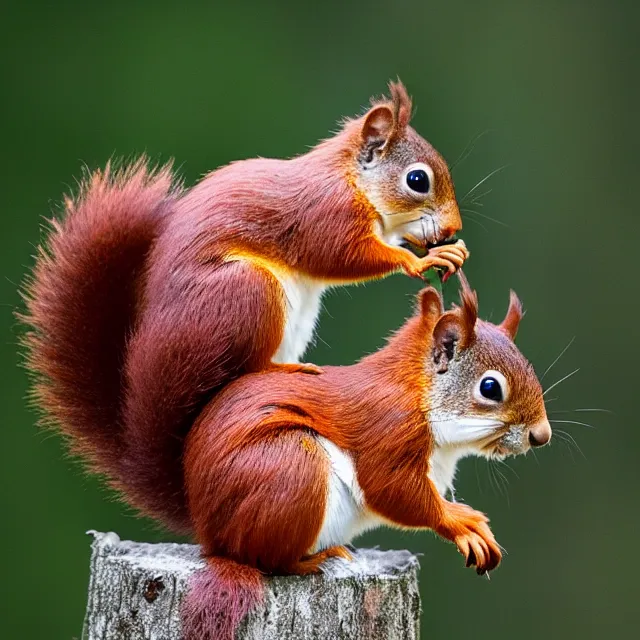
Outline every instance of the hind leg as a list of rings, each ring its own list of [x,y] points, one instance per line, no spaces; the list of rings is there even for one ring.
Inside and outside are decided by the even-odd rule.
[[[335,557],[339,557],[349,561],[353,559],[352,555],[345,546],[334,546],[302,558],[291,568],[291,573],[298,575],[306,575],[320,573],[320,565],[328,559]]]
[[[323,448],[319,445],[307,427],[303,430],[287,416],[289,425],[272,412],[268,417],[278,425],[264,431],[259,418],[247,433],[248,442],[238,438],[234,426],[228,429],[212,416],[195,427],[189,438],[185,462],[190,509],[199,541],[203,544],[205,555],[224,556],[259,569],[267,573],[307,573],[321,561],[318,554],[308,556],[316,543],[324,520],[327,503],[330,463]],[[327,549],[323,557],[344,553]],[[212,433],[223,441],[212,444]],[[242,419],[251,421],[251,416],[244,415]]]

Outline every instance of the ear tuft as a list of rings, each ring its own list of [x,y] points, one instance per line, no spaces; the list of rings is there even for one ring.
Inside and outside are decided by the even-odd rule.
[[[394,119],[397,131],[402,131],[407,127],[411,118],[412,106],[412,102],[402,82],[398,78],[397,82],[389,81],[389,89],[391,96],[394,112]]]
[[[473,339],[475,327],[478,317],[478,298],[476,292],[472,290],[467,279],[462,270],[458,270],[458,275],[461,286],[460,291],[460,304],[459,311],[462,326],[464,339],[461,344],[461,348],[466,348]]]
[[[519,325],[523,315],[522,305],[516,293],[512,289],[510,292],[510,300],[507,313],[502,323],[498,327],[501,331],[507,335],[511,340],[515,340]]]

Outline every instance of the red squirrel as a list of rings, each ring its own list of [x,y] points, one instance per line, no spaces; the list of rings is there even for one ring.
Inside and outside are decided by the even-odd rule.
[[[449,169],[440,154],[409,125],[412,104],[402,83],[390,83],[391,97],[376,101],[362,117],[346,121],[340,131],[305,154],[286,160],[260,158],[235,162],[209,174],[189,190],[178,187],[169,166],[152,171],[142,159],[127,169],[97,171],[83,182],[78,197],[66,201],[66,217],[55,225],[45,248],[41,249],[27,293],[29,367],[41,378],[36,392],[46,413],[72,438],[76,450],[90,458],[95,469],[108,475],[138,509],[178,531],[189,530],[182,464],[183,441],[205,404],[229,382],[248,372],[267,371],[319,373],[318,367],[298,363],[313,333],[323,291],[329,286],[379,278],[398,271],[417,277],[434,266],[453,274],[469,256],[465,245],[453,237],[462,224]],[[405,244],[421,247],[427,255],[418,258]]]
[[[500,458],[546,444],[552,437],[541,386],[533,369],[513,343],[522,314],[520,302],[513,292],[505,319],[498,326],[478,319],[477,297],[461,274],[460,305],[444,312],[440,294],[431,286],[419,293],[417,311],[381,350],[351,366],[325,367],[323,376],[287,375],[277,371],[249,374],[231,383],[205,407],[187,438],[184,458],[188,507],[197,539],[201,544],[209,567],[194,579],[184,609],[186,638],[232,638],[233,628],[262,597],[261,573],[307,574],[317,572],[324,559],[334,556],[350,557],[345,545],[361,532],[383,524],[404,528],[426,528],[453,542],[480,575],[498,567],[502,554],[483,514],[464,504],[448,501],[458,460],[468,454]]]

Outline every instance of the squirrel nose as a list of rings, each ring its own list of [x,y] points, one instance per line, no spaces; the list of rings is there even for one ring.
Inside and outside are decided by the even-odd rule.
[[[462,220],[459,209],[456,203],[453,203],[440,211],[439,221],[440,231],[440,236],[445,239],[450,238],[462,229]]]
[[[532,447],[537,447],[545,445],[550,441],[552,433],[549,422],[546,419],[530,427],[528,438],[529,442]]]
[[[440,230],[442,237],[446,239],[450,238],[456,234],[462,227],[462,222],[459,213],[455,212],[450,216],[449,222],[442,225]]]

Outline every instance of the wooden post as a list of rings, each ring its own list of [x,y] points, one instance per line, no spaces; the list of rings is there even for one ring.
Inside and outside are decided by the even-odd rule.
[[[323,564],[323,575],[304,577],[269,577],[264,607],[252,613],[241,626],[237,635],[238,640],[302,640],[306,639],[357,640],[418,640],[420,605],[417,576],[418,564],[417,558],[407,551],[381,551],[377,549],[354,550],[354,561],[332,559]],[[153,544],[121,541],[115,533],[91,532],[93,536],[89,595],[83,634],[84,640],[177,640],[181,638],[180,605],[190,574],[204,566],[196,546],[181,544]]]

